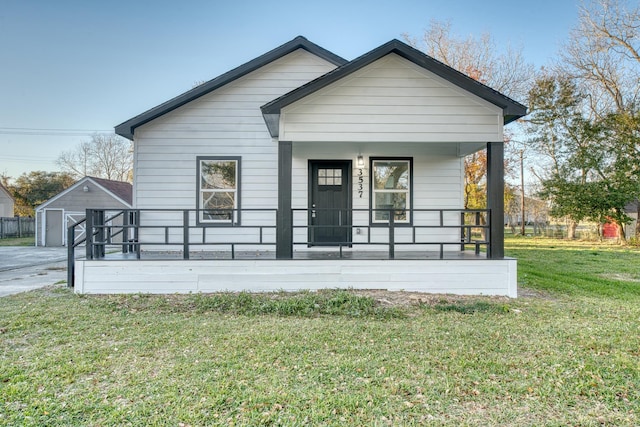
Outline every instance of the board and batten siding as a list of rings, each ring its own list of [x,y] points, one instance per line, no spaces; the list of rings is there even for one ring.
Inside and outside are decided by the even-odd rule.
[[[270,136],[261,113],[260,106],[334,69],[334,65],[304,50],[299,49],[208,94],[158,118],[136,129],[134,149],[135,171],[134,193],[135,207],[142,209],[195,209],[197,204],[196,193],[196,156],[241,156],[241,209],[277,209],[277,168],[278,145]],[[265,213],[262,219],[256,218],[257,223],[274,220],[274,213]],[[218,235],[233,234],[237,236],[238,230],[224,230],[219,228]],[[250,215],[242,214],[242,225],[252,224]]]
[[[284,108],[280,120],[280,139],[290,141],[418,142],[453,143],[503,141],[503,124],[502,109],[460,88],[415,64],[395,54],[390,54],[346,77]]]

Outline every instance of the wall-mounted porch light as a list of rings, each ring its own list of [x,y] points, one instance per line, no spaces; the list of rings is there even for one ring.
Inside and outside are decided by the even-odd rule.
[[[89,190],[90,190],[88,185],[84,185],[83,190],[85,192],[89,192]]]
[[[364,167],[364,159],[362,155],[360,153],[357,157],[357,167],[361,168]]]

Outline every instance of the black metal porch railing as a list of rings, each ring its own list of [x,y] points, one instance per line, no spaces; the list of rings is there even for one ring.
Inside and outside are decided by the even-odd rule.
[[[388,259],[395,259],[395,246],[422,246],[437,247],[440,260],[444,258],[445,248],[457,246],[463,252],[471,245],[476,255],[483,249],[488,250],[490,231],[490,211],[486,209],[469,210],[459,209],[415,209],[408,211],[393,209],[353,209],[347,210],[315,209],[293,209],[293,229],[307,229],[307,240],[294,239],[293,246],[337,246],[341,257],[343,248],[368,245],[386,246],[388,253]],[[338,214],[333,217],[339,223],[330,225],[314,223],[312,215],[322,211],[332,211]],[[453,240],[451,235],[446,239],[438,239],[426,233],[419,233],[428,230],[459,230],[459,239]],[[316,231],[333,230],[332,236],[338,238],[317,240]],[[383,213],[384,220],[377,222],[372,221],[376,212]],[[409,215],[407,221],[403,222],[396,220],[400,213]],[[300,216],[307,216],[307,224],[300,220]],[[401,240],[397,238],[399,231],[403,231]],[[296,219],[304,223],[296,226]],[[358,213],[364,220],[357,221]],[[386,229],[387,232],[375,233]],[[355,229],[356,237],[352,236]],[[305,233],[298,233],[298,237]]]
[[[228,210],[127,209],[118,211],[87,209],[86,218],[68,227],[68,286],[73,287],[75,250],[84,243],[86,259],[104,259],[108,251],[117,251],[128,255],[126,259],[140,259],[142,252],[179,251],[184,259],[189,259],[191,252],[198,249],[202,252],[216,248],[229,254],[235,260],[237,248],[265,248],[275,251],[279,232],[277,228],[278,209],[256,209]],[[292,209],[293,224],[287,235],[293,236],[290,247],[318,248],[335,251],[342,258],[344,248],[371,247],[383,248],[389,260],[396,258],[396,247],[436,248],[440,259],[445,258],[446,249],[451,247],[462,252],[472,248],[477,256],[483,250],[490,252],[490,210],[438,209],[415,209],[404,211],[393,209],[351,209],[347,210],[325,209]],[[321,212],[333,214],[334,219],[328,223],[319,223],[316,219]],[[204,222],[201,215],[206,212],[209,218],[232,218],[228,221]],[[76,240],[76,228],[84,225],[85,234]],[[243,223],[235,222],[241,212]],[[373,218],[382,219],[376,223]]]

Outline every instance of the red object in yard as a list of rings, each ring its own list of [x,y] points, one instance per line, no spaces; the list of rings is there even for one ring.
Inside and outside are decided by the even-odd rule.
[[[608,222],[603,225],[603,237],[606,238],[615,238],[619,237],[618,234],[618,228],[616,224],[614,223]]]

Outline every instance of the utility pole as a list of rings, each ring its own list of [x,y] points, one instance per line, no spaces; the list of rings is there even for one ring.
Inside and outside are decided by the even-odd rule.
[[[520,162],[521,196],[521,235],[524,236],[525,234],[525,195],[524,172],[524,147],[520,151]]]

